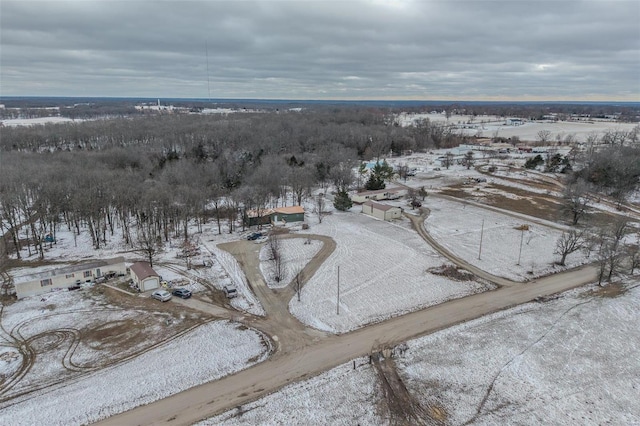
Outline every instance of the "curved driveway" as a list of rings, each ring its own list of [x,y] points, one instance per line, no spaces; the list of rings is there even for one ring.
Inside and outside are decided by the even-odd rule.
[[[272,297],[278,292],[267,288],[256,269],[257,262],[248,251],[239,244],[234,247],[224,247],[236,255],[261,300],[268,301],[267,316],[264,320],[255,319],[255,327],[275,332],[283,346],[268,360],[232,375],[184,391],[158,401],[109,418],[99,423],[106,425],[188,425],[262,397],[292,383],[309,378],[357,357],[366,356],[381,349],[495,312],[545,296],[560,292],[592,282],[596,279],[595,267],[586,266],[522,284],[518,284],[490,275],[465,264],[465,268],[488,280],[503,284],[498,289],[457,299],[362,328],[344,335],[329,335],[302,325],[288,313],[287,304],[293,294],[291,289],[285,290],[282,297]],[[429,243],[434,242],[424,229],[423,223],[415,228]],[[270,323],[271,308],[279,306],[274,321]]]

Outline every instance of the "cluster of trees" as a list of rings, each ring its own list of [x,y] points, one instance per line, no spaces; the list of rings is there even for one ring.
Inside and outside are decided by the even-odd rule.
[[[254,209],[258,211],[287,202],[300,204],[316,187],[326,191],[331,185],[336,189],[335,207],[345,210],[351,207],[348,191],[353,182],[352,168],[358,161],[383,158],[391,151],[429,148],[456,141],[444,125],[421,121],[418,126],[405,128],[391,124],[385,111],[377,109],[326,108],[307,112],[271,112],[216,115],[187,114],[115,117],[100,120],[22,127],[0,127],[0,230],[9,236],[8,247],[19,254],[23,245],[43,256],[47,237],[54,239],[59,226],[66,226],[77,235],[86,228],[98,249],[116,229],[121,229],[125,243],[142,249],[151,258],[162,241],[179,234],[188,239],[188,224],[194,221],[200,226],[210,218],[215,218],[219,233],[225,220],[231,233],[243,211]],[[376,176],[375,186],[382,186],[393,172],[387,164]],[[114,104],[104,108],[123,108]],[[87,108],[98,108],[88,103]]]
[[[375,110],[363,110],[353,108],[333,111],[274,112],[201,115],[197,114],[136,115],[98,120],[50,124],[25,127],[3,127],[0,150],[38,151],[77,150],[101,150],[109,148],[136,145],[173,150],[179,153],[189,153],[201,146],[200,154],[216,159],[226,147],[248,148],[259,147],[268,152],[300,154],[315,151],[326,145],[337,144],[356,151],[359,157],[367,160],[386,156],[390,153],[399,154],[405,151],[457,146],[464,140],[452,127],[443,122],[432,122],[427,119],[420,120],[415,126],[402,127],[392,124],[390,112]]]
[[[0,185],[0,230],[8,233],[9,247],[18,253],[25,244],[43,257],[48,234],[54,239],[61,226],[73,231],[76,236],[84,229],[90,234],[95,248],[100,248],[109,236],[120,230],[125,243],[152,256],[160,243],[178,235],[189,239],[189,224],[195,223],[200,227],[210,219],[215,219],[219,233],[224,223],[231,233],[247,209],[262,210],[287,203],[300,203],[315,187],[331,185],[345,189],[351,185],[350,174],[344,173],[354,165],[355,156],[351,151],[340,147],[298,157],[290,155],[262,154],[257,158],[245,152],[226,152],[215,160],[204,160],[192,155],[180,155],[172,151],[164,153],[150,152],[134,147],[93,151],[55,152],[46,154],[11,152],[1,152]]]
[[[544,158],[539,154],[533,157],[527,159],[524,165],[525,169],[536,169],[544,165],[544,171],[550,173],[560,173],[565,174],[570,172],[573,170],[569,156],[563,156],[558,153],[549,152]]]
[[[390,180],[395,173],[394,169],[384,160],[382,161],[377,161],[374,165],[369,172],[369,177],[365,185],[365,189],[370,191],[384,189],[386,186],[385,181]]]
[[[628,273],[633,274],[640,263],[640,246],[633,242],[625,244],[625,238],[630,236],[630,240],[640,241],[640,233],[629,225],[629,220],[624,216],[618,216],[604,223],[590,220],[590,215],[593,205],[596,201],[606,202],[606,196],[611,197],[616,207],[621,209],[628,196],[638,189],[640,181],[640,147],[614,144],[598,151],[588,151],[580,161],[582,168],[570,174],[563,195],[564,201],[562,209],[569,216],[572,229],[562,234],[557,243],[555,252],[561,257],[557,264],[564,265],[567,257],[574,252],[583,251],[593,258],[598,268],[599,283],[606,279],[610,280],[613,276],[627,268]]]
[[[640,264],[640,246],[636,243],[624,244],[624,238],[630,233],[634,232],[626,219],[617,219],[608,224],[593,228],[588,227],[576,228],[564,232],[557,241],[555,252],[560,256],[559,265],[564,265],[568,255],[578,251],[584,251],[596,264],[598,268],[598,281],[601,285],[604,279],[611,280],[614,274],[624,272],[625,264],[629,274],[633,274]],[[636,239],[640,239],[640,232],[636,231]]]

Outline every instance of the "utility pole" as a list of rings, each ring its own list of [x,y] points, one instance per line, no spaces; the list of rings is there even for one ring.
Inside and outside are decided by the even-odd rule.
[[[520,265],[521,255],[522,251],[523,241],[524,227],[522,227],[521,232],[521,237],[519,253],[517,265]]]
[[[341,314],[340,313],[339,307],[340,299],[340,268],[338,265],[337,270],[337,308],[336,306],[337,311],[337,315]]]
[[[481,229],[480,244],[479,249],[478,260],[481,260],[482,242],[483,240],[483,232],[484,224],[484,220],[483,218],[482,223]]]

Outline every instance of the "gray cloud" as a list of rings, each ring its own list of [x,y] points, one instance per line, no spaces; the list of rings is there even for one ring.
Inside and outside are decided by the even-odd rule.
[[[0,74],[2,95],[208,97],[208,86],[213,98],[383,99],[640,100],[640,4],[636,1],[471,1],[421,1],[417,0],[319,1],[61,1],[3,0],[0,4],[1,27]]]

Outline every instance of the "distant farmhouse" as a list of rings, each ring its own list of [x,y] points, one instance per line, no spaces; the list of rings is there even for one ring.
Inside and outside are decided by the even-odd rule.
[[[375,217],[382,220],[388,221],[394,219],[400,218],[402,214],[402,210],[401,208],[371,201],[367,201],[362,204],[362,213]]]
[[[264,225],[274,223],[282,223],[303,222],[305,219],[305,212],[303,206],[292,206],[290,207],[282,207],[270,209],[258,210],[250,210],[246,212],[244,221],[247,226]]]
[[[355,194],[350,197],[354,203],[361,204],[367,201],[392,200],[399,199],[406,194],[406,190],[401,188],[391,188],[387,189],[360,192]]]
[[[30,296],[42,294],[49,292],[76,287],[81,284],[87,282],[92,282],[96,279],[108,275],[123,275],[127,273],[127,269],[123,257],[119,257],[110,259],[85,262],[43,272],[23,275],[13,277],[17,297],[19,299]]]

